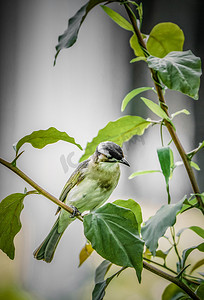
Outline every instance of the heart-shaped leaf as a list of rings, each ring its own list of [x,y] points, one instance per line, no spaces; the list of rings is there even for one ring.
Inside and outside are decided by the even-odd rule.
[[[91,242],[92,246],[102,257],[115,264],[120,266],[127,267],[131,267],[135,268],[136,272],[139,282],[141,281],[141,274],[143,265],[142,262],[142,257],[143,253],[144,243],[140,238],[138,230],[138,225],[134,214],[131,210],[115,205],[116,204],[107,203],[107,204],[92,212],[84,217],[84,232],[87,239]]]

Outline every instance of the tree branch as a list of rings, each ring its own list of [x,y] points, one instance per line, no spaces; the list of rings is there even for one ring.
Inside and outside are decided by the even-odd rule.
[[[8,162],[0,158],[0,163],[8,168],[19,176],[29,184],[37,191],[44,196],[53,202],[57,205],[64,209],[69,213],[71,214],[74,212],[72,208],[68,206],[63,202],[59,200],[41,187],[24,173],[19,169],[11,163]],[[76,217],[82,221],[83,221],[82,217],[78,216]]]
[[[192,168],[189,161],[186,153],[173,127],[167,120],[163,120],[179,153],[182,159],[190,180],[192,187],[193,190],[196,196],[198,202],[204,213],[204,205],[202,200],[200,196],[199,195],[200,193],[198,185]],[[137,24],[136,20],[131,11],[129,4],[124,4],[126,11],[134,29],[136,35],[138,39],[139,44],[144,53],[145,56],[147,56],[147,51],[146,46],[141,33],[137,25]],[[161,107],[165,112],[169,117],[169,115],[168,108],[165,102],[164,96],[162,90],[162,89],[159,83],[159,79],[156,72],[152,69],[150,69],[157,93],[158,97]]]
[[[148,270],[157,275],[175,284],[179,287],[186,293],[194,300],[200,300],[200,299],[190,288],[177,278],[153,266],[148,263],[143,261],[143,267]]]

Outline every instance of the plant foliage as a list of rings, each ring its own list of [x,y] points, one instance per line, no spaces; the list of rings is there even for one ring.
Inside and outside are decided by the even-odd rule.
[[[87,242],[79,254],[79,267],[89,258],[94,250],[105,259],[96,270],[95,279],[95,285],[92,295],[92,300],[102,300],[111,281],[127,268],[134,268],[139,282],[141,282],[143,267],[156,274],[167,279],[170,283],[165,289],[162,296],[162,300],[189,299],[203,299],[204,283],[202,273],[195,273],[204,263],[204,259],[199,259],[189,268],[188,259],[193,251],[204,252],[204,245],[202,241],[195,245],[190,244],[188,248],[180,250],[178,246],[179,240],[184,231],[188,229],[190,233],[195,235],[200,239],[204,239],[204,229],[193,224],[181,229],[176,234],[174,224],[187,210],[196,209],[204,214],[204,194],[199,191],[192,167],[199,171],[199,167],[192,159],[204,146],[203,140],[196,148],[186,154],[177,135],[176,129],[172,121],[174,117],[178,116],[182,113],[188,116],[189,112],[185,108],[170,115],[165,97],[165,89],[176,90],[197,100],[200,86],[201,66],[200,58],[195,56],[190,50],[183,51],[184,34],[181,28],[176,24],[169,22],[157,24],[147,35],[141,32],[143,17],[142,3],[138,4],[133,1],[124,1],[118,0],[112,1],[90,0],[77,11],[75,15],[68,20],[68,28],[59,36],[54,63],[62,49],[69,48],[76,42],[80,28],[88,14],[95,6],[105,4],[100,7],[116,24],[127,31],[130,46],[135,56],[130,63],[141,61],[149,68],[153,79],[152,83],[155,87],[138,87],[129,92],[122,101],[121,111],[123,112],[130,101],[142,93],[153,90],[157,94],[158,102],[141,96],[143,102],[160,120],[154,121],[138,116],[126,115],[108,123],[105,127],[99,130],[97,135],[86,146],[85,151],[80,160],[83,161],[93,154],[98,144],[103,141],[112,141],[121,146],[135,135],[142,135],[152,124],[159,127],[162,147],[158,147],[157,154],[161,170],[136,170],[128,179],[134,178],[139,175],[159,173],[164,177],[168,199],[168,204],[164,203],[158,211],[146,221],[142,219],[142,211],[139,203],[132,199],[125,200],[121,199],[106,204],[89,213],[83,217],[84,234],[87,239]],[[54,126],[48,129],[35,131],[21,138],[14,146],[16,155],[11,164],[0,158],[0,162],[32,185],[36,190],[29,192],[11,194],[0,202],[0,248],[13,260],[15,255],[14,238],[21,228],[20,215],[23,209],[24,198],[31,193],[40,193],[59,205],[61,201],[54,201],[52,196],[33,181],[16,167],[16,160],[23,154],[18,152],[27,142],[36,148],[41,149],[60,140],[73,144],[82,150],[82,146],[74,141],[76,140],[65,132],[58,131]],[[174,169],[179,165],[185,165],[194,193],[189,197],[185,196],[179,201],[171,203],[169,185]],[[165,125],[182,159],[182,162],[174,162],[173,150],[163,142],[162,129]],[[127,15],[127,19],[108,6],[111,2],[121,5]],[[174,267],[168,266],[168,256],[173,250],[176,254],[177,260]],[[168,249],[164,250],[159,247],[159,240],[163,236],[170,244]],[[108,273],[113,264],[120,266],[120,270],[108,277]],[[163,264],[156,262],[155,257],[161,259]],[[164,236],[169,228],[170,237]]]

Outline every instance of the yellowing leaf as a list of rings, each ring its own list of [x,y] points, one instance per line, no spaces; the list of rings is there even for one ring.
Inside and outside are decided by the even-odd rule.
[[[79,267],[85,262],[94,250],[91,245],[92,244],[85,244],[85,245],[82,249],[79,255]]]

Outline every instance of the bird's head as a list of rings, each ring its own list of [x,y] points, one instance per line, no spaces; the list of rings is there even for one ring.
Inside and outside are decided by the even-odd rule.
[[[128,161],[124,158],[124,155],[122,150],[121,147],[113,142],[109,141],[105,141],[107,142],[102,142],[97,146],[96,151],[95,153],[97,157],[97,161],[100,162],[116,163],[120,163],[130,166]]]

